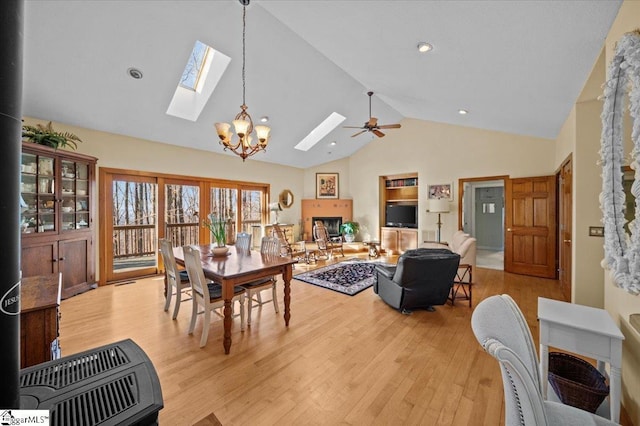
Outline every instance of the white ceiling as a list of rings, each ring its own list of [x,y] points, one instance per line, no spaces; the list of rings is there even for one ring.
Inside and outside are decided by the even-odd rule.
[[[268,114],[272,131],[268,152],[255,155],[253,159],[304,168],[349,156],[371,141],[371,133],[351,139],[354,129],[337,128],[306,153],[292,148],[333,111],[348,117],[343,125],[360,125],[368,119],[367,90],[374,90],[373,113],[381,124],[392,124],[406,117],[555,139],[585,83],[622,1],[409,1],[253,0],[247,9],[246,100],[253,120]],[[65,1],[27,0],[25,6],[24,115],[151,140],[221,153],[213,123],[232,120],[242,102],[241,65],[242,5],[236,0],[198,1]],[[165,114],[195,39],[208,44],[233,59],[197,122],[188,121]],[[415,50],[419,40],[434,44],[434,51],[421,55]],[[134,80],[126,74],[129,67],[139,68],[144,74],[143,80]],[[465,117],[456,113],[461,107],[470,111]]]

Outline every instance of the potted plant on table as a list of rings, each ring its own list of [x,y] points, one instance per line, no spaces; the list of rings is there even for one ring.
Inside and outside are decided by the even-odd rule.
[[[207,217],[203,222],[203,226],[207,228],[211,233],[215,242],[216,246],[212,248],[214,256],[221,256],[226,255],[229,249],[226,245],[226,227],[227,221],[221,217],[216,216],[214,213],[210,213]]]
[[[359,222],[348,221],[343,223],[340,227],[340,231],[343,235],[346,242],[349,243],[353,242],[355,240],[355,236],[359,231]]]

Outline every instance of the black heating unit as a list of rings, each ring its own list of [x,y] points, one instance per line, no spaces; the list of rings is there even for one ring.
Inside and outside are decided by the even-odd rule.
[[[26,368],[20,371],[21,409],[32,409],[49,410],[49,423],[53,426],[130,425],[138,426],[157,425],[159,410],[163,408],[163,399],[159,380],[154,367],[147,355],[133,340],[128,339]]]

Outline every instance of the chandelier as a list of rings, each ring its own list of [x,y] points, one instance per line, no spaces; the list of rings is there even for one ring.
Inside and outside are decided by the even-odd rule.
[[[236,142],[231,141],[234,133],[230,132],[231,125],[227,123],[215,123],[216,130],[220,139],[219,143],[223,146],[225,151],[230,150],[234,153],[242,158],[244,163],[246,158],[260,151],[265,151],[268,143],[270,130],[269,127],[260,125],[255,127],[257,141],[254,143],[252,135],[254,128],[252,118],[247,112],[247,106],[245,100],[245,43],[246,21],[246,7],[251,0],[239,0],[243,7],[242,57],[242,90],[243,90],[241,110],[235,117],[232,123],[238,138]]]

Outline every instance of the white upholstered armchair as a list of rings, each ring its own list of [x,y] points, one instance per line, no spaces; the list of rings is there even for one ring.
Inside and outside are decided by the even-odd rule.
[[[500,363],[505,399],[505,422],[506,426],[521,425],[541,426],[548,425],[612,425],[616,424],[594,414],[563,404],[543,400],[541,392],[541,379],[539,375],[538,360],[530,330],[522,313],[513,299],[507,295],[496,295],[483,300],[475,309],[472,316],[472,329],[477,339],[484,349]]]

